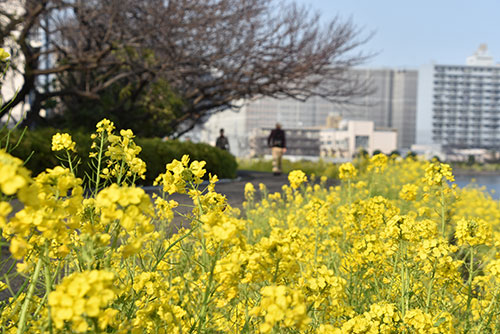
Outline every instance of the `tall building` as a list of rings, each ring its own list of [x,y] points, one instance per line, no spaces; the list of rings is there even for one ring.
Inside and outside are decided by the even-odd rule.
[[[410,148],[415,142],[417,83],[418,72],[414,70],[372,69],[351,69],[351,75],[371,82],[375,92],[365,97],[354,99],[350,105],[333,104],[319,97],[313,97],[304,102],[291,99],[281,99],[263,98],[249,101],[238,111],[229,110],[212,116],[208,122],[203,125],[198,138],[202,141],[211,143],[215,141],[220,128],[224,128],[231,145],[231,152],[238,156],[244,156],[250,154],[248,136],[255,129],[273,128],[276,122],[281,123],[284,129],[307,128],[325,126],[328,116],[335,115],[347,120],[372,121],[376,128],[388,128],[397,130],[398,148]]]
[[[386,128],[395,129],[398,134],[397,148],[410,148],[415,142],[416,116],[417,108],[417,96],[418,74],[418,70],[368,69],[353,70],[358,75],[372,82],[375,92],[368,96],[353,101],[353,104],[344,106],[336,106],[336,110],[340,110],[340,114],[345,120],[373,121],[376,128]]]
[[[493,57],[488,53],[487,46],[482,44],[473,56],[467,58],[465,65],[453,65],[433,64],[422,66],[419,71],[417,126],[417,144],[426,145],[441,146],[443,150],[479,148],[500,150],[500,134],[498,130],[500,126],[500,65],[494,63]]]

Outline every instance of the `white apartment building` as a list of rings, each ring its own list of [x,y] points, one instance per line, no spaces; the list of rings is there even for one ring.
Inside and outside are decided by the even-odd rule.
[[[494,63],[493,57],[488,53],[487,46],[482,44],[473,56],[468,57],[465,65],[453,65],[433,64],[422,66],[419,71],[417,125],[417,145],[441,146],[444,151],[450,151],[454,149],[487,149],[500,150],[500,135],[499,131],[500,123],[500,65]]]
[[[382,153],[389,154],[397,149],[397,131],[390,129],[376,129],[373,121],[344,121],[340,121],[339,128],[333,128],[323,129],[319,132],[320,138],[320,148],[321,156],[328,157],[351,159],[360,149],[364,149],[370,154],[377,150],[381,151]]]

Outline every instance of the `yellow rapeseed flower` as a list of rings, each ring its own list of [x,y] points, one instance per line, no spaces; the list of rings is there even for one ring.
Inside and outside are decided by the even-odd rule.
[[[4,50],[6,49],[0,48],[0,61],[4,62],[8,60],[9,59],[11,55],[6,51]]]
[[[52,151],[57,151],[66,150],[75,152],[75,143],[72,139],[71,135],[66,133],[56,133],[52,138]]]
[[[352,179],[357,176],[357,171],[353,164],[349,162],[347,163],[343,163],[339,168],[339,178],[342,180],[347,180]]]
[[[108,307],[113,300],[117,297],[117,292],[113,285],[115,278],[113,273],[106,271],[93,270],[79,273],[74,273],[64,278],[60,284],[49,295],[48,300],[48,304],[51,308],[51,315],[56,328],[62,329],[66,323],[70,324],[73,329],[78,332],[86,331],[92,324],[92,322],[86,322],[86,318],[93,318],[97,320],[104,319],[100,324],[100,330],[105,329],[104,325],[110,323],[114,317],[118,314],[118,310],[109,309]]]
[[[290,185],[293,189],[295,189],[299,188],[300,185],[306,182],[307,182],[307,177],[305,173],[303,171],[299,170],[294,170],[289,173],[288,178]]]
[[[455,235],[457,239],[459,245],[465,245],[472,246],[484,244],[485,245],[492,245],[492,232],[491,225],[487,222],[482,219],[469,219],[461,218],[457,223]]]

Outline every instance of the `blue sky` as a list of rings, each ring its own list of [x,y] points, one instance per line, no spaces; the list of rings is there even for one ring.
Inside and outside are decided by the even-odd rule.
[[[472,55],[481,43],[486,43],[496,63],[500,62],[500,0],[478,0],[474,1],[456,0],[306,0],[296,0],[297,3],[306,5],[312,9],[320,11],[323,19],[333,18],[337,14],[342,18],[352,18],[353,22],[367,33],[375,30],[375,35],[370,41],[362,47],[362,51],[379,53],[363,66],[365,67],[384,67],[415,68],[433,62],[445,64],[464,64],[466,57]]]

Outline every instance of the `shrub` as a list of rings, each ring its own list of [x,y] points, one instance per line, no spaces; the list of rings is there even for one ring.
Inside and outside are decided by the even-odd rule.
[[[236,174],[237,163],[234,157],[229,153],[206,144],[200,144],[188,142],[181,142],[176,140],[164,141],[159,138],[135,138],[136,143],[143,148],[138,156],[145,161],[147,165],[146,179],[144,183],[150,185],[156,176],[165,171],[165,165],[175,159],[180,159],[183,155],[187,154],[195,160],[202,160],[207,162],[206,171],[221,178],[234,178]],[[51,148],[51,139],[54,134],[62,131],[52,128],[43,128],[31,131],[26,131],[18,146],[14,150],[12,154],[26,162],[25,166],[32,171],[34,176],[48,168],[52,168],[60,163]],[[75,142],[78,156],[81,160],[77,175],[82,178],[89,171],[88,164],[91,141],[89,133],[72,131],[71,134]],[[16,142],[21,135],[21,131],[13,131],[11,135],[10,142]]]

